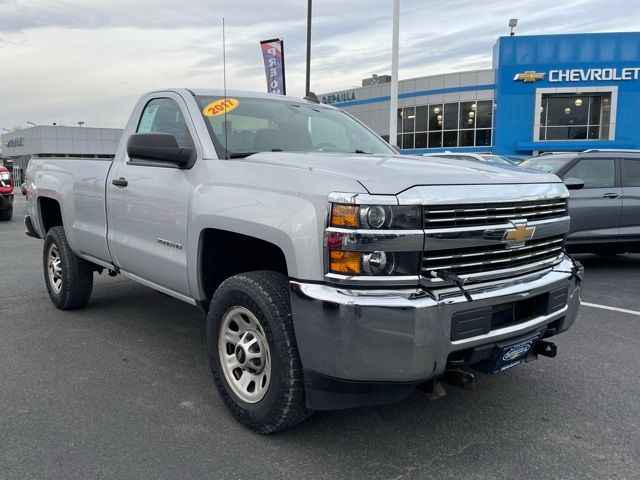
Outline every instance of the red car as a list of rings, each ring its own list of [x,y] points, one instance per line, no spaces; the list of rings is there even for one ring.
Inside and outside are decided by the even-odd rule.
[[[8,221],[12,219],[13,211],[13,198],[14,200],[13,190],[14,186],[11,174],[6,167],[0,165],[0,221]]]

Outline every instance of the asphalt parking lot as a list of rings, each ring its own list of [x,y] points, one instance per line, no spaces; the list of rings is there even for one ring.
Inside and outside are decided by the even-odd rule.
[[[24,199],[17,194],[14,220],[0,227],[0,479],[59,479],[128,478],[144,479],[274,479],[555,478],[640,478],[640,315],[583,306],[575,328],[555,339],[560,351],[555,359],[544,358],[493,377],[478,374],[472,393],[450,387],[446,398],[431,403],[419,392],[403,402],[389,406],[320,413],[294,429],[270,436],[256,435],[234,421],[215,392],[206,361],[204,315],[195,308],[118,277],[97,276],[91,302],[83,311],[58,312],[49,301],[42,276],[41,255],[42,242],[23,235]],[[640,255],[606,258],[587,255],[579,257],[587,271],[583,301],[640,312]]]

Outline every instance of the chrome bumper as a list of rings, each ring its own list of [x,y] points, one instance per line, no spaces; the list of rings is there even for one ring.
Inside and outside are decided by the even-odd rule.
[[[424,289],[353,289],[294,281],[290,282],[292,311],[297,343],[304,369],[326,376],[344,380],[370,382],[414,382],[425,381],[443,374],[450,354],[470,348],[521,336],[526,333],[544,329],[546,325],[561,319],[558,332],[566,330],[574,323],[580,303],[580,282],[571,273],[573,262],[566,256],[559,264],[552,268],[510,279],[485,283],[466,288],[474,300],[470,302],[455,288],[433,290],[431,297]],[[567,302],[563,307],[549,314],[532,318],[525,322],[496,329],[482,335],[451,341],[451,321],[453,316],[461,312],[525,299],[561,288],[568,288]]]

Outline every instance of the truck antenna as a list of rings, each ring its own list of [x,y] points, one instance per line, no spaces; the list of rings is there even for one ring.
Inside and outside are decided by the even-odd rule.
[[[226,50],[225,27],[225,20],[223,16],[222,21],[222,32],[223,54],[223,78],[224,100],[224,134],[225,146],[224,144],[225,152],[225,159],[229,159],[229,155],[227,133],[228,128],[227,119],[227,98],[226,75]]]

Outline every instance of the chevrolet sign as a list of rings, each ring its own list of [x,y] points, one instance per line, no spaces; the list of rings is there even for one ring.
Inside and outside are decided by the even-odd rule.
[[[513,81],[521,81],[525,83],[530,83],[546,79],[550,82],[575,82],[598,81],[635,81],[640,80],[640,67],[632,67],[618,68],[606,67],[604,68],[574,69],[566,69],[562,70],[558,69],[550,70],[546,73],[538,73],[534,71],[527,71],[515,75]]]
[[[522,81],[526,83],[529,83],[544,79],[545,75],[544,73],[538,73],[534,71],[525,71],[524,73],[516,74],[514,77],[514,81]]]
[[[580,69],[550,70],[548,77],[549,82],[569,82],[592,81],[631,81],[640,79],[640,67],[628,67],[620,69],[614,68],[600,68]]]

